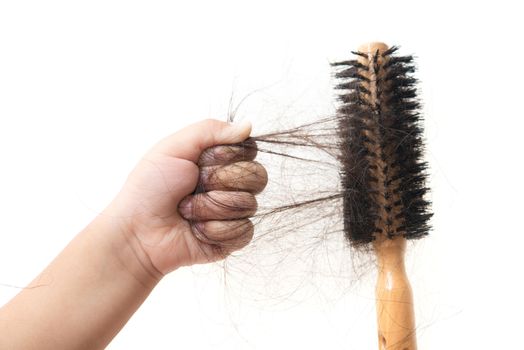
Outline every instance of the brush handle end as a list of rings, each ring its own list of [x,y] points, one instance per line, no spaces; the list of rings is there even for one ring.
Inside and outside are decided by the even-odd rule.
[[[405,239],[400,238],[387,239],[378,244],[375,248],[378,260],[378,276],[376,288],[376,301],[378,325],[378,338],[380,350],[417,350],[413,297],[412,290],[405,270],[404,261]]]

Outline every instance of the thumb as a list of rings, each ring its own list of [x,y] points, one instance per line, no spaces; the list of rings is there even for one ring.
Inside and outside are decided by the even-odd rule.
[[[251,123],[247,120],[234,124],[228,123],[213,119],[207,119],[188,126],[162,140],[155,146],[154,151],[166,154],[166,155],[191,161],[196,163],[201,153],[208,148],[216,145],[237,143],[243,141],[248,138],[251,132]]]

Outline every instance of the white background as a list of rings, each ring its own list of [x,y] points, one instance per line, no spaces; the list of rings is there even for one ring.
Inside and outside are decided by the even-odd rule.
[[[289,115],[320,115],[332,112],[334,104],[329,62],[344,59],[360,44],[374,39],[402,46],[402,54],[416,54],[423,98],[435,217],[431,236],[413,247],[408,263],[415,294],[420,349],[505,349],[522,347],[523,284],[522,165],[522,38],[521,12],[516,1],[478,2],[332,1],[255,1],[94,1],[0,1],[0,305],[6,302],[26,284],[108,203],[140,156],[160,138],[193,121],[209,117],[225,119],[231,94],[236,102],[254,90],[261,89],[241,105],[239,117],[253,120],[256,129],[270,118]],[[224,284],[219,267],[182,269],[165,278],[108,349],[375,349],[375,316],[370,278],[349,289],[339,280],[328,298],[311,292],[297,299],[287,296],[262,300],[238,292],[236,284]]]

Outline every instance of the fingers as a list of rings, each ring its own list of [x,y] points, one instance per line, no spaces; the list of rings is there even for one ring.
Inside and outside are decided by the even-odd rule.
[[[245,246],[251,241],[254,231],[253,224],[246,218],[253,215],[256,211],[257,205],[256,200],[253,194],[246,192],[234,192],[212,191],[186,197],[180,205],[179,212],[185,219],[190,220],[193,234],[197,239],[203,243],[208,244],[219,250],[221,257],[226,255]]]
[[[197,192],[201,192],[214,190],[231,191],[244,191],[254,193],[260,193],[265,187],[268,180],[267,172],[263,166],[252,160],[256,157],[257,151],[256,144],[251,138],[239,144],[215,146],[207,149],[201,155],[198,163],[200,167],[200,173],[199,186]]]
[[[210,191],[214,190],[231,191],[243,191],[256,194],[262,191],[267,184],[268,178],[267,172],[263,166],[257,162],[252,161],[250,162],[238,162],[223,166],[209,166],[200,168],[200,176],[199,185],[201,191]]]
[[[193,221],[222,220],[231,220],[247,218],[254,215],[257,209],[257,202],[254,195],[248,192],[218,191],[212,191],[188,196],[179,204],[179,212],[185,219]]]
[[[208,120],[193,125],[166,139],[157,146],[157,150],[170,155],[197,163],[200,169],[199,183],[195,194],[186,197],[179,205],[179,212],[182,217],[190,222],[192,231],[196,239],[211,246],[221,256],[241,248],[249,243],[253,235],[253,224],[247,218],[253,216],[258,208],[254,194],[261,192],[267,184],[268,176],[264,167],[258,163],[253,161],[257,153],[256,143],[248,137],[252,128],[249,123],[229,124],[213,120]]]
[[[201,153],[208,148],[216,145],[237,143],[246,139],[249,135],[251,131],[251,125],[248,121],[232,124],[212,119],[208,119],[189,126],[172,135],[167,137],[154,147],[156,151],[178,158],[185,159],[196,163]]]
[[[252,139],[248,139],[243,142],[231,145],[220,145],[208,148],[201,155],[197,164],[202,167],[205,166],[224,165],[242,161],[250,161],[256,158],[257,152],[257,145]]]
[[[198,222],[193,225],[193,231],[197,239],[204,243],[215,245],[218,245],[222,248],[226,248],[226,253],[229,252],[240,249],[248,244],[251,240],[253,236],[254,230],[253,224],[247,218],[242,220],[220,221],[214,221]]]

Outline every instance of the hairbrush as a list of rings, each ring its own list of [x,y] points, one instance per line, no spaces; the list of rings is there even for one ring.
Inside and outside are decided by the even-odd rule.
[[[420,108],[415,89],[417,81],[413,76],[415,70],[412,56],[398,56],[396,47],[389,47],[382,43],[370,43],[358,48],[353,59],[334,63],[338,83],[340,106],[334,115],[292,128],[254,136],[235,146],[247,152],[267,155],[265,165],[275,169],[276,174],[285,175],[286,171],[278,159],[292,161],[299,166],[291,180],[272,192],[278,196],[275,201],[266,201],[255,217],[257,230],[265,228],[260,224],[266,218],[266,234],[258,232],[255,244],[266,235],[271,240],[301,232],[296,243],[307,242],[307,225],[313,225],[313,236],[322,238],[331,233],[342,239],[341,231],[352,248],[370,257],[375,257],[378,273],[376,289],[376,301],[378,324],[379,349],[416,350],[416,338],[412,291],[404,266],[404,257],[407,240],[425,237],[429,232],[430,204],[426,199],[426,163],[423,159],[423,132]],[[284,180],[281,175],[274,184]],[[270,250],[274,243],[264,247]]]
[[[332,64],[338,69],[335,75],[341,81],[335,88],[343,90],[339,97],[341,104],[337,111],[339,128],[341,177],[343,198],[344,233],[351,245],[356,248],[373,250],[376,256],[378,271],[376,291],[379,349],[416,350],[416,337],[412,290],[405,270],[404,259],[406,240],[419,238],[427,235],[429,228],[429,203],[424,197],[428,190],[425,185],[427,164],[422,160],[423,148],[420,107],[416,97],[413,56],[395,56],[396,48],[380,43],[370,43],[360,47],[353,59]]]

